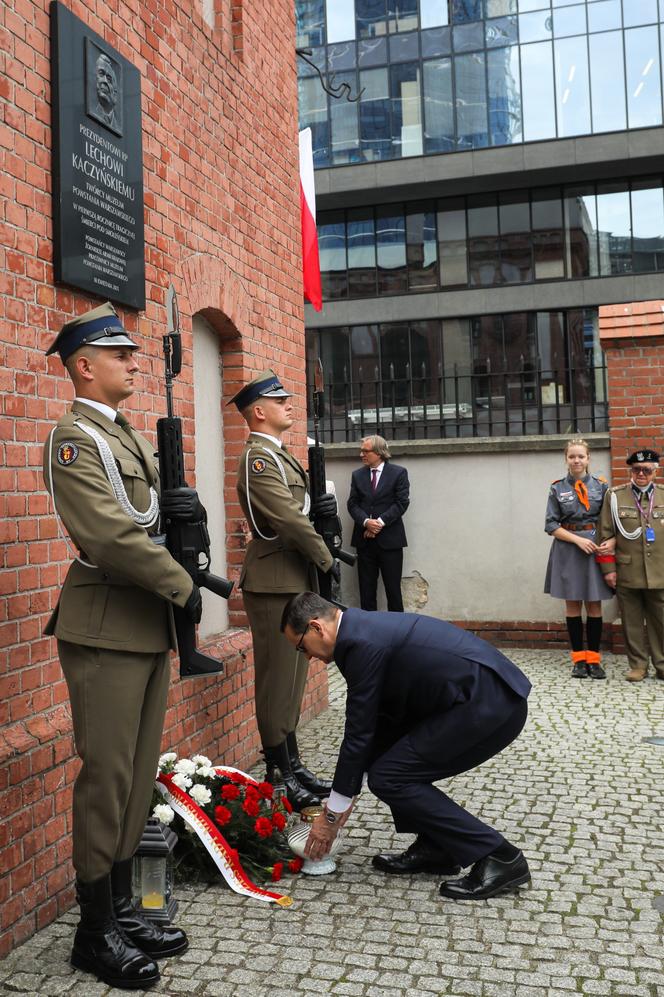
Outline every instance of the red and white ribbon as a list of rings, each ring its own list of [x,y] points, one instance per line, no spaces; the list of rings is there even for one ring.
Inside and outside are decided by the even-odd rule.
[[[263,889],[252,882],[244,871],[235,851],[228,843],[216,825],[187,792],[181,789],[174,783],[172,774],[159,773],[156,786],[168,804],[194,831],[210,855],[227,884],[237,893],[267,902],[273,902],[281,906],[290,906],[293,902],[291,897]],[[237,769],[229,767],[214,767],[218,776],[228,777],[236,773],[243,776],[247,783],[258,785],[256,780]]]

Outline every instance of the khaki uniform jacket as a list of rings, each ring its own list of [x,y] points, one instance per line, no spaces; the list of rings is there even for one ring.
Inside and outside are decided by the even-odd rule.
[[[247,549],[239,583],[240,587],[248,592],[297,593],[306,590],[318,591],[315,567],[327,572],[334,560],[304,511],[308,475],[294,456],[265,437],[251,434],[240,459],[237,484],[239,501],[253,535]],[[276,454],[286,476],[285,482],[278,464],[272,454]]]
[[[651,524],[655,533],[655,543],[647,543],[644,529],[640,537],[634,540],[625,539],[614,524],[610,504],[611,493],[615,493],[618,500],[618,512],[621,523],[626,531],[632,532],[640,525],[645,525],[645,521],[636,509],[632,486],[628,484],[609,489],[604,499],[599,521],[597,543],[616,536],[616,565],[604,563],[600,565],[604,575],[616,569],[618,587],[645,589],[664,589],[664,486],[655,484],[655,497]]]
[[[75,401],[71,411],[61,418],[55,429],[51,448],[47,437],[44,449],[44,479],[49,492],[52,481],[57,510],[74,544],[91,567],[72,562],[57,605],[44,632],[71,643],[104,648],[153,653],[175,648],[172,603],[183,608],[192,589],[192,579],[163,546],[154,544],[145,528],[135,523],[120,507],[105,471],[95,442],[74,423],[78,420],[96,429],[110,445],[131,505],[140,511],[148,509],[150,485],[158,491],[159,479],[152,445],[134,432],[129,433],[93,407]],[[59,457],[59,448],[67,442],[74,446]]]

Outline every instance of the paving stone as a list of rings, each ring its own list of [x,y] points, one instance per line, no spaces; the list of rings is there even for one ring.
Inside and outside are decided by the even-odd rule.
[[[606,654],[608,681],[600,687],[571,682],[557,651],[507,651],[533,681],[528,724],[517,741],[496,758],[443,784],[456,801],[492,824],[524,850],[534,879],[517,894],[464,905],[440,898],[436,876],[389,877],[372,869],[371,858],[378,851],[403,850],[412,837],[396,834],[385,806],[365,791],[346,831],[336,873],[329,877],[296,877],[283,884],[295,903],[286,910],[240,898],[222,884],[178,888],[179,922],[188,930],[191,947],[181,958],[161,962],[162,979],[152,992],[169,997],[187,994],[215,997],[310,997],[328,994],[375,997],[664,997],[664,916],[652,904],[664,891],[661,792],[664,750],[641,744],[641,738],[664,730],[664,689],[652,681],[631,686],[623,681],[624,659]],[[0,962],[0,994],[45,997],[109,997],[122,994],[69,967],[68,959],[77,913],[69,911]],[[299,739],[304,756],[324,773],[332,773],[344,718],[344,680],[331,668],[331,707],[303,729]]]

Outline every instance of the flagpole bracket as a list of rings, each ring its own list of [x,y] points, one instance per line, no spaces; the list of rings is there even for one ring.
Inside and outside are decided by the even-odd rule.
[[[315,70],[320,80],[322,87],[327,94],[336,99],[346,99],[347,102],[352,103],[359,101],[366,88],[362,88],[356,96],[352,96],[352,89],[350,84],[346,82],[335,84],[335,78],[336,74],[332,74],[326,79],[320,69],[313,61],[313,52],[311,48],[296,48],[296,55],[299,57]]]

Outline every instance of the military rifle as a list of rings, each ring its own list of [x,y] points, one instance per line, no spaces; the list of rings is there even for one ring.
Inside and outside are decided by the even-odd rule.
[[[157,434],[161,484],[162,490],[188,487],[185,479],[181,419],[173,416],[173,380],[180,373],[182,360],[177,299],[172,284],[168,292],[167,306],[168,316],[168,332],[163,338],[167,408],[167,417],[157,420]],[[167,519],[165,524],[166,546],[173,557],[189,574],[197,586],[205,588],[226,599],[230,597],[234,582],[210,573],[210,541],[205,516],[194,523]],[[195,626],[180,607],[173,606],[180,664],[181,678],[199,674],[211,674],[223,672],[222,662],[197,651]]]
[[[325,451],[320,442],[319,425],[324,413],[324,386],[322,362],[318,357],[314,370],[314,381],[312,399],[312,408],[314,431],[314,445],[308,448],[310,491],[313,509],[317,500],[326,493],[326,480]],[[323,516],[312,516],[313,526],[325,543],[333,557],[352,567],[356,561],[356,556],[342,549],[342,527],[338,514]],[[325,573],[318,571],[320,595],[332,602],[332,578],[329,572]]]

